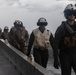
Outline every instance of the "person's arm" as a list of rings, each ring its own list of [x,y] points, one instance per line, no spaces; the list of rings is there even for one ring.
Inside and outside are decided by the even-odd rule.
[[[61,41],[65,34],[65,30],[63,25],[62,25],[58,27],[55,33],[55,41],[57,50],[58,50],[61,43]]]
[[[55,39],[54,38],[52,34],[51,34],[50,38],[50,42],[53,50],[53,54],[54,60],[53,66],[57,69],[59,68],[59,64],[58,57],[58,49],[56,47]]]
[[[54,62],[54,66],[57,70],[58,69],[60,64],[59,61],[59,49],[60,51],[59,47],[62,39],[64,35],[65,29],[64,31],[64,26],[62,25],[58,27],[55,33],[55,42],[54,40],[55,44],[55,48],[57,48],[53,50]]]
[[[31,49],[33,45],[34,39],[35,38],[33,32],[32,32],[30,36],[28,47],[27,54],[28,57],[30,55]]]
[[[51,33],[50,40],[50,41],[53,51],[53,56],[57,56],[58,55],[58,51],[56,46],[55,39]]]

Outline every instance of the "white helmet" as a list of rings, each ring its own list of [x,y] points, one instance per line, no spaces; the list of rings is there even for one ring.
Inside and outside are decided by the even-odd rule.
[[[76,10],[76,3],[75,5],[71,4],[68,4],[65,9],[64,11],[67,10]]]
[[[6,26],[3,28],[8,30],[9,29],[8,26]]]
[[[38,26],[43,25],[47,26],[46,25],[48,24],[45,18],[43,17],[39,19],[37,23]]]
[[[72,14],[76,16],[76,3],[75,5],[71,4],[69,4],[65,7],[64,11],[64,15],[66,19],[68,17],[66,16],[72,15]]]

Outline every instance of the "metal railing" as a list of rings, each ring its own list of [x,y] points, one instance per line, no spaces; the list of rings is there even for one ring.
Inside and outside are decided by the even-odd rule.
[[[11,60],[14,65],[19,69],[22,75],[55,75],[51,73],[49,74],[47,70],[38,64],[36,62],[27,60],[27,56],[12,46],[8,43],[9,44],[4,44],[6,43],[2,40],[0,40],[0,51],[1,49],[6,56],[7,57]]]

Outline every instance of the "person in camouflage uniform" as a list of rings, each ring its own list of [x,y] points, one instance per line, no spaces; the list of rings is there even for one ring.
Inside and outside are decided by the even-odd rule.
[[[8,30],[9,30],[8,26],[6,26],[4,27],[4,31],[3,31],[1,36],[2,38],[2,39],[10,41],[9,40],[9,34]]]
[[[19,25],[18,24],[19,20],[15,20],[14,25],[10,30],[9,35],[10,40],[9,43],[15,47],[17,47],[17,42],[15,40],[15,32],[17,28]]]
[[[20,51],[24,53],[24,51],[25,53],[28,47],[29,36],[28,32],[23,25],[24,24],[20,21],[18,19],[15,23],[17,27],[16,26],[14,31],[13,29],[13,35],[12,35],[14,42],[16,48],[20,50]]]
[[[0,40],[2,37],[2,29],[0,27]]]

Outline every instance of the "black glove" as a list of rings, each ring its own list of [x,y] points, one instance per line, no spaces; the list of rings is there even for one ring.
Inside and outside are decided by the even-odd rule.
[[[54,57],[54,65],[53,63],[54,68],[59,69],[59,65],[60,65],[57,57]]]
[[[29,56],[30,56],[30,51],[29,53],[28,49],[26,55]]]

